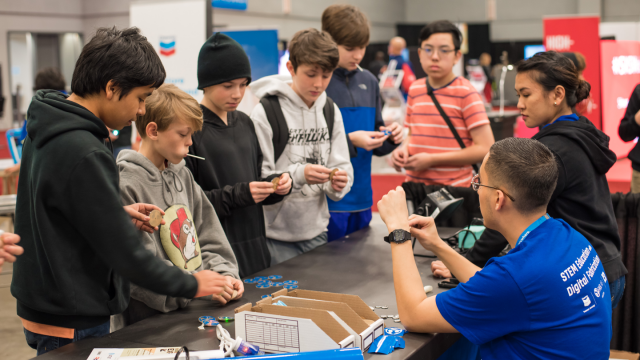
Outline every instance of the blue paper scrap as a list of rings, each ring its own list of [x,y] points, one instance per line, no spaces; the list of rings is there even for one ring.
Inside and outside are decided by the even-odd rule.
[[[368,351],[368,353],[388,354],[399,348],[401,349],[405,348],[405,340],[398,336],[394,336],[384,335],[375,339]]]
[[[285,303],[280,300],[278,301],[277,302],[272,304],[273,305],[284,306],[288,306]]]

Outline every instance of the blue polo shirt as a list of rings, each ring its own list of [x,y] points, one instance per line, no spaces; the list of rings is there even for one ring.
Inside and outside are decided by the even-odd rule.
[[[480,351],[483,360],[498,359],[608,359],[611,334],[611,300],[608,282],[599,258],[590,243],[579,233],[562,220],[551,218],[538,224],[536,228],[526,230],[522,235],[523,240],[505,256],[492,259],[467,282],[454,289],[437,295],[436,304],[443,317],[457,330],[474,344],[480,345]]]

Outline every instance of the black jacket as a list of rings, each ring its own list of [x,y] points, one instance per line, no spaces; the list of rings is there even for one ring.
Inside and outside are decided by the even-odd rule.
[[[533,137],[548,147],[555,155],[559,170],[558,182],[548,206],[548,212],[550,216],[564,220],[572,227],[586,237],[596,251],[601,260],[609,281],[614,281],[628,272],[620,257],[620,241],[617,223],[611,200],[606,174],[616,161],[616,155],[608,148],[609,137],[598,129],[585,117],[580,117],[578,121],[563,121],[552,124],[544,128]],[[508,244],[505,238],[495,231],[487,230],[467,254],[467,258],[479,266],[483,266],[489,258],[497,255]]]
[[[28,135],[24,143],[15,218],[15,232],[20,235],[24,253],[15,263],[11,291],[17,302],[17,313],[21,318],[43,324],[80,329],[93,327],[109,321],[109,316],[124,311],[129,301],[129,280],[156,292],[177,297],[193,298],[197,290],[197,280],[176,267],[169,267],[142,246],[137,230],[124,210],[119,195],[119,173],[111,152],[103,143],[109,134],[103,122],[82,106],[67,100],[67,96],[57,91],[41,90],[36,93],[28,111]]]
[[[635,87],[635,88],[629,99],[629,102],[624,116],[619,126],[619,135],[622,140],[626,142],[631,141],[640,136],[640,125],[637,124],[635,120],[635,116],[640,110],[640,84]],[[637,143],[627,156],[632,161],[632,168],[637,171],[640,171],[640,147]]]
[[[253,123],[247,115],[239,111],[229,112],[227,116],[228,126],[218,116],[206,107],[202,106],[204,119],[203,129],[192,136],[193,144],[190,148],[190,153],[205,158],[205,161],[190,157],[186,158],[187,165],[192,172],[195,180],[204,191],[214,207],[236,256],[241,277],[245,277],[269,267],[271,259],[266,243],[266,232],[262,205],[270,205],[281,201],[285,196],[273,194],[257,205],[251,195],[249,183],[255,181],[270,181],[281,174],[275,174],[265,179],[261,179],[261,169],[263,157]]]

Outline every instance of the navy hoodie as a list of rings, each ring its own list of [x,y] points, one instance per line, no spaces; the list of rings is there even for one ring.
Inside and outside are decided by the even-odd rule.
[[[130,216],[124,211],[119,192],[119,174],[112,152],[103,144],[109,133],[103,122],[84,107],[67,100],[67,95],[51,90],[40,90],[35,95],[28,110],[27,137],[24,142],[15,217],[15,231],[21,238],[24,254],[16,259],[10,293],[17,299],[17,314],[23,319],[42,324],[78,329],[94,327],[109,321],[109,317],[125,310],[129,301],[129,281],[158,293],[178,297],[194,298],[197,290],[197,281],[193,276],[182,272],[178,267],[168,266],[144,248],[139,239],[139,231],[132,224]]]
[[[333,73],[332,78],[326,90],[327,95],[333,100],[340,109],[342,115],[346,134],[360,130],[371,131],[379,131],[380,126],[386,126],[381,115],[381,105],[379,84],[377,78],[367,70],[358,69],[351,71],[338,67]],[[351,160],[354,171],[354,183],[350,191],[343,199],[338,202],[328,199],[329,211],[342,212],[352,212],[366,210],[373,206],[373,198],[371,182],[371,167],[372,155],[383,156],[392,152],[397,146],[390,136],[382,146],[371,151],[367,151],[363,149],[356,149],[350,141],[348,143],[350,148]]]
[[[609,137],[597,128],[586,118],[581,116],[578,121],[559,121],[545,127],[533,137],[548,147],[555,155],[559,170],[557,186],[553,193],[547,209],[550,216],[564,220],[588,240],[596,251],[602,262],[607,278],[611,282],[628,273],[620,257],[620,238],[607,180],[606,174],[616,161],[616,155],[609,148]],[[508,243],[499,232],[487,230],[465,257],[477,265],[482,266],[492,257],[497,255]]]

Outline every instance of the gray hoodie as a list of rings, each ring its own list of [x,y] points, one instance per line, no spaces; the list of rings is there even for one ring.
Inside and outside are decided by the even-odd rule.
[[[145,248],[169,265],[177,266],[186,272],[193,273],[203,270],[210,270],[239,279],[237,261],[213,207],[183,161],[176,165],[171,164],[161,172],[151,161],[141,154],[131,150],[120,151],[117,162],[119,168],[121,197],[124,204],[145,203],[156,205],[164,210],[166,224],[160,226],[158,231],[151,234],[140,231],[140,238]],[[158,311],[167,312],[185,307],[191,300],[184,298],[175,298],[159,294],[138,286],[131,284],[131,297]]]
[[[251,118],[254,123],[257,135],[263,155],[262,173],[265,177],[274,173],[289,172],[293,180],[293,188],[291,194],[278,204],[264,206],[267,237],[282,241],[294,242],[312,239],[327,230],[330,216],[326,196],[338,202],[350,191],[354,177],[341,113],[336,104],[333,132],[329,142],[327,123],[322,112],[326,101],[326,92],[323,92],[310,109],[292,89],[290,77],[277,75],[266,77],[252,83],[250,87],[254,94],[259,98],[269,95],[277,95],[289,130],[289,138],[288,143],[278,161],[274,163],[273,133],[262,104],[258,104],[251,113]],[[330,169],[338,168],[348,173],[348,183],[342,191],[336,192],[329,182],[313,185],[307,184],[304,174],[304,169],[307,164],[318,164]]]

